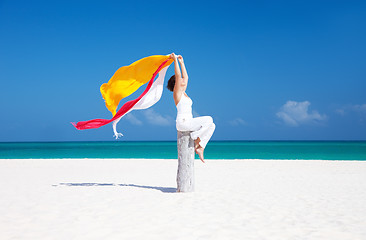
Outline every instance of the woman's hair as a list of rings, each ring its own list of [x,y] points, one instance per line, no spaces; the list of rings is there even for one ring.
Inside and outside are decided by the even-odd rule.
[[[175,75],[173,75],[173,77],[172,75],[168,81],[167,86],[167,87],[169,90],[173,92],[175,84]]]

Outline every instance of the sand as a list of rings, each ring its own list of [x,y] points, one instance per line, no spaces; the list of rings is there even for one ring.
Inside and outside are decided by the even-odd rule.
[[[24,160],[0,160],[0,239],[169,239],[346,239],[366,239],[366,162],[350,161],[226,160],[207,160],[206,165],[196,160],[196,193],[175,193],[177,162],[172,160],[116,159],[105,160],[99,159],[26,159]]]

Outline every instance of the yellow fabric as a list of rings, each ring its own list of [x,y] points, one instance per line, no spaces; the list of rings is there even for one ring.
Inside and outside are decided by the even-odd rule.
[[[113,116],[116,114],[116,110],[120,101],[124,98],[130,95],[138,89],[142,85],[148,82],[152,77],[155,72],[158,68],[165,60],[169,59],[169,56],[163,55],[156,55],[144,58],[137,61],[128,66],[124,66],[118,69],[107,83],[102,84],[100,88],[101,93],[105,101],[106,106],[108,110],[112,112]],[[164,64],[163,68],[170,65],[174,61],[171,59]]]

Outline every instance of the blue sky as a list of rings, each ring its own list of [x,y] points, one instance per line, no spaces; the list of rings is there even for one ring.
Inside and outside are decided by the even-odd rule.
[[[175,53],[183,55],[189,75],[188,95],[192,98],[195,115],[212,115],[217,127],[212,139],[217,140],[366,140],[366,1],[182,1],[11,1],[0,1],[0,79],[1,83],[0,106],[0,141],[52,141],[113,140],[112,126],[108,125],[98,129],[77,131],[69,122],[111,117],[99,92],[100,85],[107,81],[118,68],[150,55]],[[164,91],[161,100],[150,109],[133,112],[120,121],[117,129],[124,134],[122,140],[176,140],[175,118],[176,110],[170,91]],[[139,91],[121,102],[138,97]],[[172,64],[167,76],[174,74]]]

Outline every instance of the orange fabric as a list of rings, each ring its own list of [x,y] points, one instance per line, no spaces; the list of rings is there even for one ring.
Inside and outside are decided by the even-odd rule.
[[[118,69],[107,83],[102,84],[100,88],[101,93],[105,101],[106,106],[108,110],[112,112],[113,116],[115,115],[119,102],[124,98],[130,95],[134,92],[141,86],[146,83],[150,80],[154,73],[164,61],[169,60],[164,64],[163,68],[170,65],[174,61],[171,59],[169,59],[169,55],[154,55],[139,60],[135,62],[128,66],[124,66]]]

